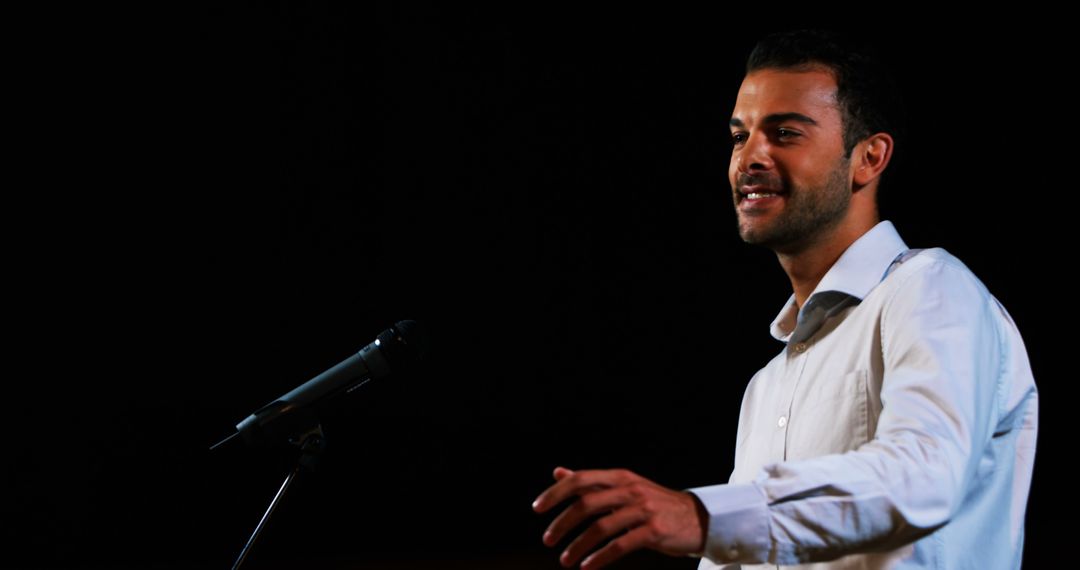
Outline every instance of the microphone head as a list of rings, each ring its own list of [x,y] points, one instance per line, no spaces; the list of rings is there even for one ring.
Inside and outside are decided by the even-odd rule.
[[[428,337],[426,327],[412,320],[403,320],[397,322],[394,326],[380,333],[377,338],[380,349],[390,365],[396,372],[426,360],[428,351]]]

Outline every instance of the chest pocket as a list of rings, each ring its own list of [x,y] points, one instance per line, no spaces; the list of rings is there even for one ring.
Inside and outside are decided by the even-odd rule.
[[[800,459],[835,453],[840,453],[855,449],[870,439],[870,410],[868,388],[868,370],[854,370],[837,376],[827,377],[821,375],[799,388],[793,400],[786,441],[785,457],[789,460]]]

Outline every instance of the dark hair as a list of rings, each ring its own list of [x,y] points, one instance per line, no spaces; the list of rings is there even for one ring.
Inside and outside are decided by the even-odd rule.
[[[894,174],[898,171],[907,136],[907,113],[897,82],[884,60],[872,45],[836,31],[821,29],[803,29],[773,33],[759,40],[747,59],[746,74],[763,69],[812,69],[815,65],[827,67],[834,75],[837,85],[837,99],[841,114],[845,158],[850,158],[855,145],[875,133],[886,132],[894,138],[894,148],[890,166]],[[879,182],[879,195],[885,179],[883,174]]]

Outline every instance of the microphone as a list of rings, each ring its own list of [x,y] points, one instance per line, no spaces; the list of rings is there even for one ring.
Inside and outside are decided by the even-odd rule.
[[[370,381],[387,377],[393,372],[399,374],[426,358],[428,340],[424,328],[411,320],[403,320],[378,335],[376,340],[355,354],[256,411],[236,425],[237,432],[215,445],[211,450],[240,435],[248,443],[254,445],[276,444],[297,437],[318,427],[318,409],[329,402],[352,392]]]

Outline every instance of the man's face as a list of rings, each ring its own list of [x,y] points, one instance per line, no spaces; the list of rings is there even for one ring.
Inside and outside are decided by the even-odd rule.
[[[779,251],[796,252],[810,245],[841,221],[846,214],[851,196],[850,160],[844,158],[841,116],[835,97],[837,83],[827,70],[799,71],[763,69],[747,75],[740,88],[731,121],[733,148],[729,171],[740,236],[747,243],[758,244]]]

